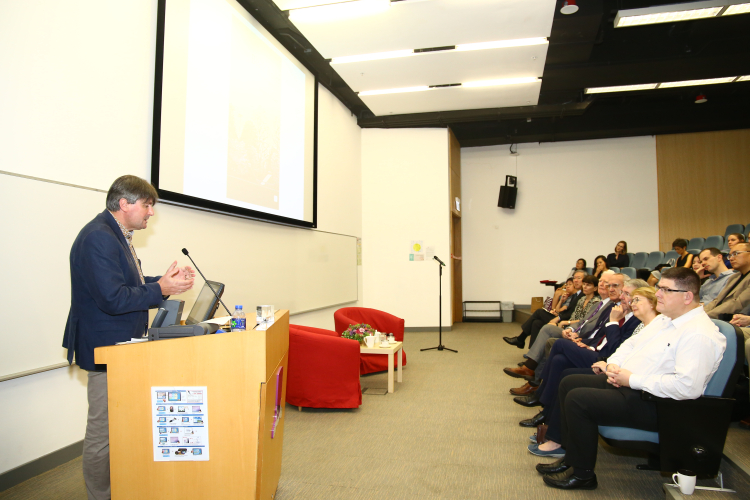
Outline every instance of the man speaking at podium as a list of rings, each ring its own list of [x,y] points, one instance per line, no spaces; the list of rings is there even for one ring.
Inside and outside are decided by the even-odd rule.
[[[110,499],[109,439],[106,366],[94,364],[94,349],[141,337],[147,329],[148,309],[159,305],[165,296],[183,293],[193,287],[193,270],[188,266],[179,269],[174,261],[164,275],[155,277],[144,276],[132,242],[132,235],[135,230],[145,229],[158,197],[155,187],[137,176],[127,175],[115,180],[107,193],[106,209],[82,228],[74,242],[70,253],[71,305],[63,339],[63,347],[68,349],[68,362],[72,363],[75,354],[75,362],[80,368],[88,371],[87,389],[89,408],[83,452],[83,472],[89,500]]]

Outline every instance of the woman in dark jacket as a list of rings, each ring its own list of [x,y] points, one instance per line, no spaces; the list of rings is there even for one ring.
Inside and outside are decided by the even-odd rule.
[[[629,258],[627,254],[627,243],[624,241],[619,241],[615,248],[615,251],[607,256],[607,264],[608,268],[616,267],[621,268],[629,266]]]

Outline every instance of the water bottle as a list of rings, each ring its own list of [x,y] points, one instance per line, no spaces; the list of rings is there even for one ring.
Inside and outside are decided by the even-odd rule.
[[[231,331],[233,332],[246,331],[246,319],[245,314],[243,311],[243,305],[236,305],[234,313],[231,320]]]

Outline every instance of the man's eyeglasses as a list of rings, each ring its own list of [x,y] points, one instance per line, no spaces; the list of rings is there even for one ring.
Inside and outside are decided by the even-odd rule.
[[[654,287],[657,293],[661,291],[665,293],[672,292],[677,292],[686,293],[689,291],[685,290],[672,289],[670,288],[662,287],[657,284]]]
[[[733,252],[728,254],[727,257],[730,259],[736,258],[739,254],[748,253],[748,251],[735,251]]]
[[[608,286],[608,288],[617,288],[621,286],[620,284],[609,284],[605,286]]]

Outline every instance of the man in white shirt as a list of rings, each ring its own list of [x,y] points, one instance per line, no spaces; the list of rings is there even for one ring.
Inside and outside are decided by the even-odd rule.
[[[708,278],[701,287],[700,294],[700,303],[705,304],[715,299],[726,285],[727,281],[734,273],[734,269],[728,269],[724,262],[723,256],[717,248],[712,247],[702,250],[698,257],[705,272],[709,274]]]
[[[625,341],[607,361],[596,363],[592,368],[600,375],[572,375],[564,378],[559,387],[563,441],[562,445],[566,452],[565,458],[552,464],[537,466],[537,470],[543,473],[545,483],[553,487],[565,489],[593,489],[598,486],[594,469],[598,444],[598,425],[630,427],[650,431],[657,431],[656,403],[642,400],[640,391],[644,390],[656,396],[681,400],[696,399],[702,395],[709,380],[720,364],[727,341],[703,310],[698,300],[700,281],[696,273],[689,268],[671,268],[663,272],[657,290],[657,309],[661,314],[638,334]]]

